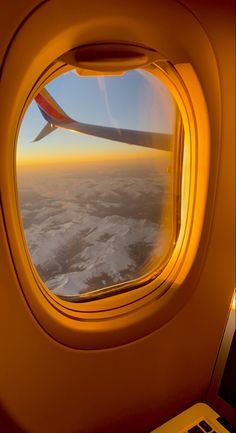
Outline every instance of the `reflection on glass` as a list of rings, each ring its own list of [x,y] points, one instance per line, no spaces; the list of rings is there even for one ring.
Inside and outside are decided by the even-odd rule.
[[[164,259],[173,240],[173,209],[172,176],[173,154],[172,147],[175,124],[176,107],[170,94],[161,81],[145,70],[134,70],[119,76],[80,77],[72,71],[54,79],[45,88],[55,101],[54,110],[64,110],[52,131],[42,137],[37,134],[45,127],[46,118],[51,125],[50,113],[56,118],[56,113],[49,107],[39,107],[33,100],[22,122],[17,145],[17,172],[20,209],[26,239],[33,263],[45,284],[54,294],[65,296],[88,292],[136,279],[146,273],[151,261],[155,258],[155,267]],[[126,137],[125,141],[107,139],[107,131]],[[74,124],[69,128],[68,118],[76,122],[77,132]],[[164,139],[168,145],[165,151],[161,145]],[[141,137],[137,145],[133,144],[137,137]],[[96,127],[100,128],[96,137]]]

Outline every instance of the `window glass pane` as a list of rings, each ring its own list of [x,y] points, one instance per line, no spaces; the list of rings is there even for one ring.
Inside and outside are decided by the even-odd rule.
[[[53,293],[62,296],[75,295],[134,280],[157,268],[169,254],[174,241],[177,216],[174,204],[173,185],[174,178],[173,163],[177,138],[176,118],[180,116],[176,105],[169,91],[159,79],[145,70],[139,69],[116,76],[81,77],[74,71],[67,72],[51,81],[29,105],[21,125],[17,146],[17,173],[20,210],[26,240],[34,265],[45,284]]]

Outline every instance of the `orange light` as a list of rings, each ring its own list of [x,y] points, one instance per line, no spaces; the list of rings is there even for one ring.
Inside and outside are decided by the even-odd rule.
[[[103,71],[103,72],[91,70],[79,68],[76,68],[74,72],[80,76],[119,76],[124,74],[124,71],[120,71],[108,72]]]
[[[236,310],[236,293],[234,293],[233,300],[232,301],[231,308],[232,310]]]

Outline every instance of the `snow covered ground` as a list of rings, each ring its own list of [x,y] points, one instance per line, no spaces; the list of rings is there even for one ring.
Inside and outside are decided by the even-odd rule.
[[[61,169],[19,172],[18,183],[21,212],[26,238],[33,262],[47,287],[56,294],[75,294],[95,290],[99,288],[134,279],[144,272],[143,268],[153,255],[162,257],[169,245],[171,237],[171,212],[169,182],[169,174],[164,165],[159,167],[148,161],[144,163],[87,164]],[[170,210],[163,218],[163,211],[167,206]]]

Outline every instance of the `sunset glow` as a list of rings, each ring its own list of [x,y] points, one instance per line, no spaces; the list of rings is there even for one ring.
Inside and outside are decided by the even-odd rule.
[[[55,100],[68,116],[80,122],[117,128],[165,133],[171,133],[173,129],[173,120],[174,104],[169,92],[161,82],[149,73],[143,70],[129,72],[121,76],[107,77],[80,77],[72,71],[58,77],[47,85],[47,89]],[[61,128],[57,129],[38,142],[33,141],[46,123],[33,99],[26,112],[20,130],[18,139],[16,160],[18,168],[40,167],[89,162],[96,161],[105,161],[162,158],[164,152],[141,146],[133,145],[83,134]]]

